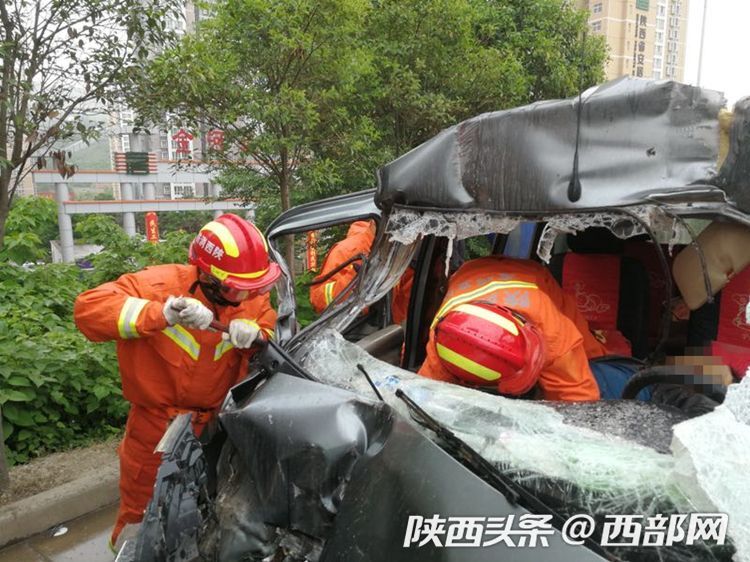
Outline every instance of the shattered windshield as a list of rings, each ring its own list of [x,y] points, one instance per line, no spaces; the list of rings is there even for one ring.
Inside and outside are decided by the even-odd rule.
[[[375,359],[331,330],[324,330],[306,344],[301,354],[304,367],[327,383],[375,400],[374,391],[356,365],[362,365],[387,403],[409,419],[408,409],[394,394],[398,387],[434,418],[490,461],[496,468],[527,488],[566,518],[583,512],[596,518],[616,514],[640,514],[651,524],[659,525],[662,517],[699,511],[728,513],[732,525],[728,528],[734,545],[717,546],[676,544],[668,549],[617,547],[612,552],[628,560],[729,560],[734,546],[743,561],[750,553],[750,509],[745,499],[748,486],[737,463],[747,458],[750,430],[746,423],[750,417],[750,381],[731,387],[725,403],[713,413],[691,420],[636,402],[618,402],[615,408],[604,402],[566,406],[562,411],[549,404],[509,399],[450,384],[430,380]],[[603,430],[592,429],[602,417],[608,421]],[[619,433],[606,428],[620,428]]]

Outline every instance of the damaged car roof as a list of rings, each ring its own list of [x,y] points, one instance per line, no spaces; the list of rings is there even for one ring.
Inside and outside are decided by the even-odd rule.
[[[740,215],[750,211],[750,98],[742,99],[734,108],[731,131],[722,93],[670,81],[654,81],[625,77],[591,89],[574,98],[540,102],[521,107],[483,114],[459,123],[379,169],[376,202],[383,210],[398,205],[430,209],[473,210],[532,213],[605,208],[653,203],[690,204],[696,201],[720,204],[719,214]]]

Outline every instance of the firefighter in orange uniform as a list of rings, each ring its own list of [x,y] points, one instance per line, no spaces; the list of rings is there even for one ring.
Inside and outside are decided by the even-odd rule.
[[[375,236],[375,221],[357,221],[351,224],[345,238],[333,245],[326,257],[317,278],[322,278],[345,262],[360,254],[366,257],[368,256]],[[344,267],[324,282],[312,286],[310,290],[310,300],[313,308],[317,314],[321,314],[324,309],[339,295],[356,276],[362,260],[357,260]]]
[[[277,313],[271,308],[269,292],[281,273],[278,265],[269,261],[267,245],[263,236],[253,224],[235,215],[225,214],[205,225],[190,246],[189,265],[170,264],[146,268],[80,294],[75,302],[74,315],[76,324],[86,337],[95,342],[116,340],[124,396],[131,404],[124,438],[120,446],[120,507],[111,539],[112,549],[125,525],[140,522],[151,495],[161,457],[153,451],[172,418],[182,413],[192,413],[194,430],[198,435],[220,406],[229,388],[239,381],[246,371],[252,345],[260,339],[272,337]],[[207,330],[213,319],[229,326],[229,334]]]
[[[324,261],[317,279],[321,279],[345,262],[358,255],[369,256],[376,232],[376,225],[374,220],[354,222],[350,225],[346,237],[331,248]],[[321,314],[326,307],[343,291],[356,276],[362,260],[355,260],[337,272],[324,282],[312,285],[310,292],[310,300],[313,308],[317,314]],[[413,278],[413,269],[409,267],[393,290],[392,315],[394,323],[400,323],[405,319]]]
[[[534,261],[492,256],[468,261],[450,278],[447,293],[431,326],[426,358],[418,374],[434,379],[474,386],[493,386],[502,394],[516,396],[526,394],[538,385],[543,399],[574,401],[597,400],[600,396],[598,385],[589,366],[588,359],[605,355],[606,351],[590,332],[585,319],[580,315],[572,298],[566,295],[547,270]]]

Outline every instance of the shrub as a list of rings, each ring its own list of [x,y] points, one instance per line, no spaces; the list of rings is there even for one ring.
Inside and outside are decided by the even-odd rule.
[[[27,461],[31,457],[79,444],[120,431],[127,412],[127,405],[121,395],[114,343],[92,346],[75,327],[72,318],[72,308],[76,295],[87,288],[81,272],[76,266],[56,264],[39,266],[29,270],[9,264],[0,269],[0,288],[4,296],[0,304],[0,398],[7,452],[10,464]]]
[[[57,208],[54,200],[42,197],[23,197],[15,199],[10,210],[6,224],[4,245],[0,253],[0,261],[9,260],[19,264],[41,260],[48,258],[50,253],[50,241],[56,237],[58,231]]]

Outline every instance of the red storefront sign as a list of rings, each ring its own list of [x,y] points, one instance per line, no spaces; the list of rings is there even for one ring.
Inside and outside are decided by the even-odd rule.
[[[223,150],[224,138],[224,131],[217,129],[213,129],[208,132],[206,136],[207,141],[210,149],[215,151],[219,151]]]
[[[146,235],[148,241],[152,243],[159,243],[159,238],[158,217],[155,212],[148,212],[145,217]]]
[[[192,155],[190,147],[190,141],[194,138],[192,134],[181,128],[179,131],[172,136],[176,146],[175,153],[178,157],[183,157],[190,158]]]

